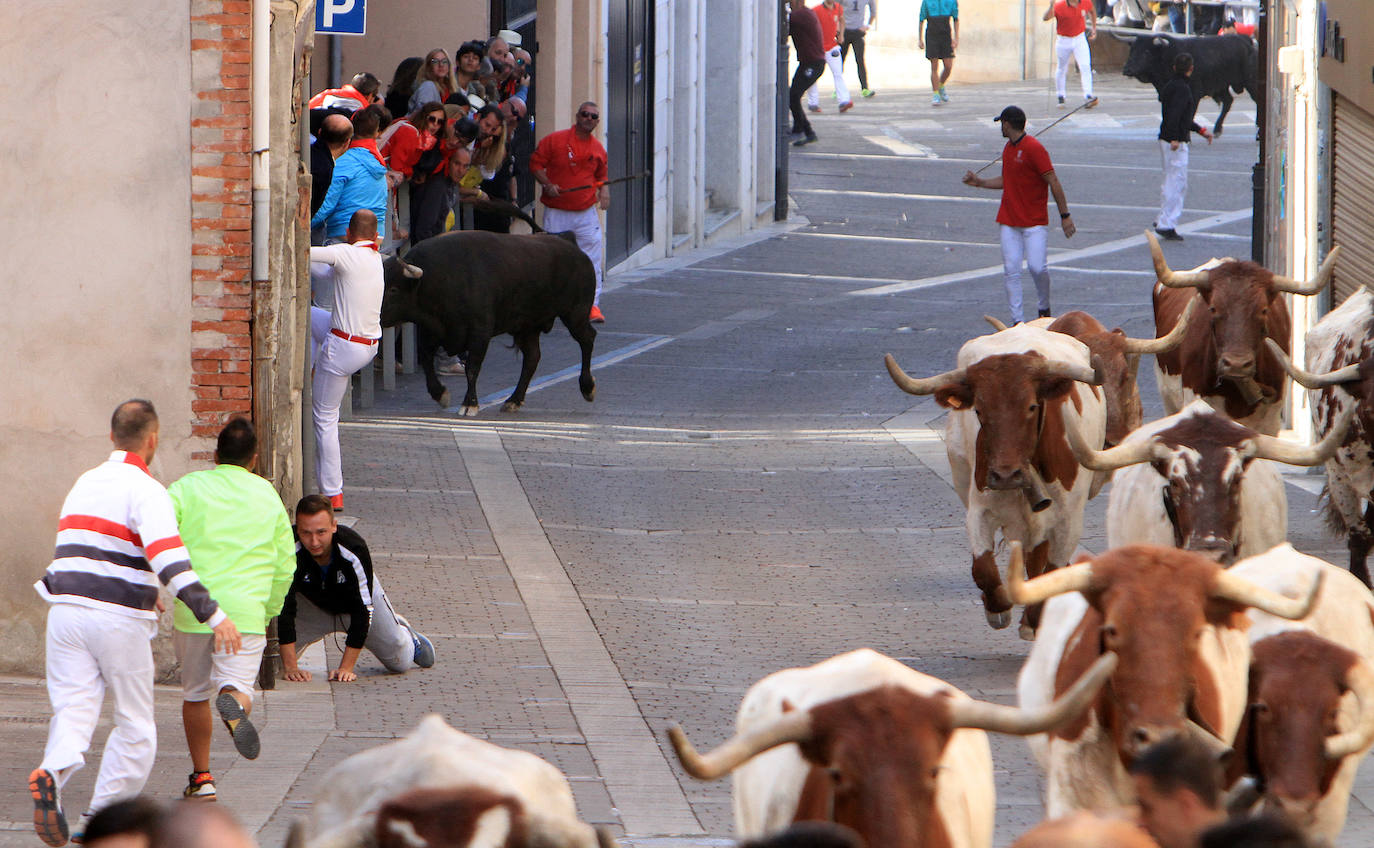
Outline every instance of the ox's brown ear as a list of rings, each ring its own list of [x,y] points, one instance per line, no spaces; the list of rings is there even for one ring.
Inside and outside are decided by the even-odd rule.
[[[1067,396],[1077,381],[1071,378],[1056,377],[1040,381],[1038,389],[1039,395],[1042,400],[1055,400]]]
[[[956,410],[967,409],[973,406],[973,392],[966,382],[961,381],[956,383],[951,383],[937,389],[934,394],[937,403],[946,408]]]
[[[794,711],[795,707],[789,700],[783,699],[780,706],[780,712],[786,713]]]

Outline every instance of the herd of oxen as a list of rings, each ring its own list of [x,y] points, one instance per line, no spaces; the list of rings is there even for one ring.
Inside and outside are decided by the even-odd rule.
[[[1322,844],[1341,832],[1357,766],[1374,742],[1374,607],[1365,562],[1373,532],[1374,446],[1374,295],[1362,288],[1306,336],[1306,372],[1290,362],[1291,323],[1285,297],[1311,295],[1326,287],[1339,249],[1333,250],[1311,282],[1284,278],[1248,261],[1214,260],[1192,271],[1173,271],[1147,231],[1157,282],[1152,293],[1156,337],[1135,340],[1080,311],[1006,328],[1000,323],[961,346],[953,370],[925,378],[910,377],[889,354],[885,364],[897,386],[948,408],[945,438],[955,488],[966,505],[973,578],[991,626],[1004,629],[1021,605],[1020,635],[1035,642],[1018,678],[1016,708],[975,700],[951,685],[867,648],[768,675],[746,691],[732,738],[701,754],[676,726],[668,736],[685,772],[704,781],[732,775],[736,836],[756,839],[814,819],[847,825],[871,848],[990,848],[996,802],[988,732],[1024,736],[1045,772],[1047,816],[1121,810],[1135,801],[1126,766],[1147,747],[1180,734],[1199,739],[1225,759],[1233,806],[1280,812]],[[293,832],[292,843],[317,848],[367,845],[538,848],[610,848],[610,836],[579,821],[568,781],[555,767],[530,753],[496,747],[429,717],[407,737],[351,757],[326,776],[310,818]],[[1275,465],[1326,466],[1329,520],[1349,539],[1349,569],[1300,553],[1287,544],[1287,497]],[[1317,443],[1308,447],[1276,437],[1290,378],[1309,390]],[[1074,562],[1087,502],[1110,480],[1106,552]],[[1136,379],[1140,356],[1153,355],[1166,417],[1144,424]]]

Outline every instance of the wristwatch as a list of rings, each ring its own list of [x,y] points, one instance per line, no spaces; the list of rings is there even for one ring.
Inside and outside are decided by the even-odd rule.
[[[1061,214],[1061,220],[1063,219],[1067,219],[1072,216],[1070,212],[1064,212],[1059,214]]]

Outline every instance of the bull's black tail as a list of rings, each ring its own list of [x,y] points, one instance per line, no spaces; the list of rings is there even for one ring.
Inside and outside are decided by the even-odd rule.
[[[482,199],[469,199],[465,198],[463,202],[468,203],[475,208],[491,214],[506,216],[524,221],[530,226],[533,233],[542,233],[546,231],[535,222],[533,217],[511,201],[487,197]]]

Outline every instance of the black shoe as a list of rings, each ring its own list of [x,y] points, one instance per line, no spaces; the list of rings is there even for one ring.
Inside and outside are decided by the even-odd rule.
[[[1065,97],[1063,96],[1058,96],[1057,101],[1060,106],[1064,105],[1065,103]]]
[[[1043,318],[1047,318],[1052,317],[1050,309],[1039,309],[1038,312],[1038,317]]]
[[[248,759],[256,759],[260,753],[260,740],[256,729],[247,716],[246,712],[233,695],[226,691],[220,693],[216,700],[216,708],[225,726],[229,731],[234,745],[239,754]]]
[[[1171,228],[1167,229],[1163,229],[1156,227],[1155,231],[1162,239],[1170,241],[1183,241],[1184,239],[1175,229]]]
[[[800,147],[818,141],[818,136],[813,132],[807,132],[803,137],[793,142],[793,145]]]

